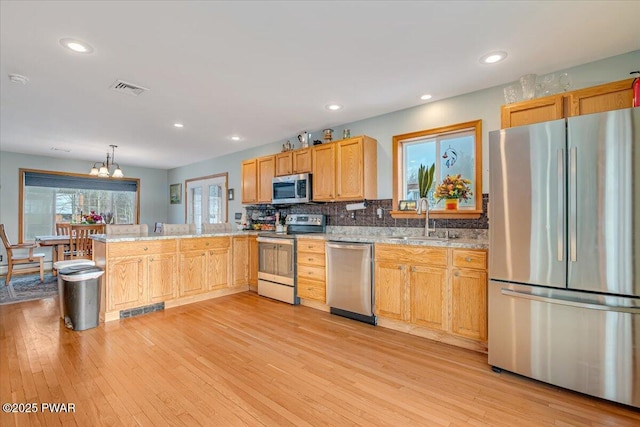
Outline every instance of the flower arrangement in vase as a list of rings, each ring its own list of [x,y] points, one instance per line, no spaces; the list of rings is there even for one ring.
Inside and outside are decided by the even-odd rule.
[[[84,216],[83,218],[83,222],[85,222],[89,224],[94,224],[102,222],[102,217],[99,215],[95,213],[96,212],[92,210],[91,209],[90,214]]]
[[[466,200],[473,194],[470,187],[471,181],[459,175],[447,175],[440,185],[437,186],[434,192],[434,196],[438,201],[441,199],[445,199],[445,210],[458,210],[458,203],[459,199]]]

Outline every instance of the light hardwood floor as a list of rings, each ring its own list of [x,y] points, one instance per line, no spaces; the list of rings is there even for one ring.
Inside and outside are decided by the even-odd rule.
[[[507,373],[493,373],[484,355],[379,327],[374,327],[301,306],[296,307],[262,298],[247,292],[114,322],[81,332],[66,330],[58,318],[56,298],[0,307],[0,399],[2,403],[75,403],[76,413],[1,414],[1,426],[24,425],[149,425],[195,425],[218,426],[243,425],[338,425],[537,426],[549,425],[640,426],[640,412]]]

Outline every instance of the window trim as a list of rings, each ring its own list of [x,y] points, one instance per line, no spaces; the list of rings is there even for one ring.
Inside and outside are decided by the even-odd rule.
[[[419,215],[414,211],[398,211],[399,196],[402,192],[402,178],[404,170],[403,159],[403,145],[405,141],[410,142],[418,138],[422,138],[441,134],[457,132],[469,129],[474,131],[475,137],[475,172],[473,192],[476,200],[475,209],[461,209],[453,211],[446,211],[442,209],[429,210],[429,217],[434,219],[443,218],[476,219],[480,217],[483,212],[482,207],[482,120],[476,120],[467,122],[393,136],[392,140],[393,176],[393,210],[390,212],[392,217],[398,219],[420,218],[426,215]],[[433,184],[438,186],[439,182]]]
[[[19,189],[18,212],[18,244],[25,243],[23,236],[24,226],[24,204],[25,174],[28,173],[35,173],[53,175],[68,176],[93,180],[135,181],[136,185],[135,199],[136,207],[136,224],[140,223],[140,178],[107,178],[97,177],[87,174],[43,170],[23,168],[19,168]]]
[[[188,216],[188,207],[189,203],[188,196],[188,192],[187,188],[189,183],[195,181],[201,181],[223,177],[225,181],[226,190],[228,190],[229,186],[228,172],[224,172],[216,174],[193,178],[185,180],[184,185],[184,195],[185,205],[184,212],[185,224],[188,224],[189,217]],[[224,198],[225,202],[225,217],[227,222],[229,222],[229,215],[228,217],[229,206],[228,191],[227,193],[227,197]]]

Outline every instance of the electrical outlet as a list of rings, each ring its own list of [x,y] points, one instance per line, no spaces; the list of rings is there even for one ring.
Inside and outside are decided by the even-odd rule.
[[[3,260],[3,256],[4,255],[0,254],[0,262],[4,261]]]

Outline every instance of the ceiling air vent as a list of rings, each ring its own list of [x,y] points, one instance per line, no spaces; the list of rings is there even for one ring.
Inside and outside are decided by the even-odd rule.
[[[116,80],[109,88],[117,92],[127,94],[133,96],[139,96],[144,92],[150,89],[135,85],[121,80]]]

